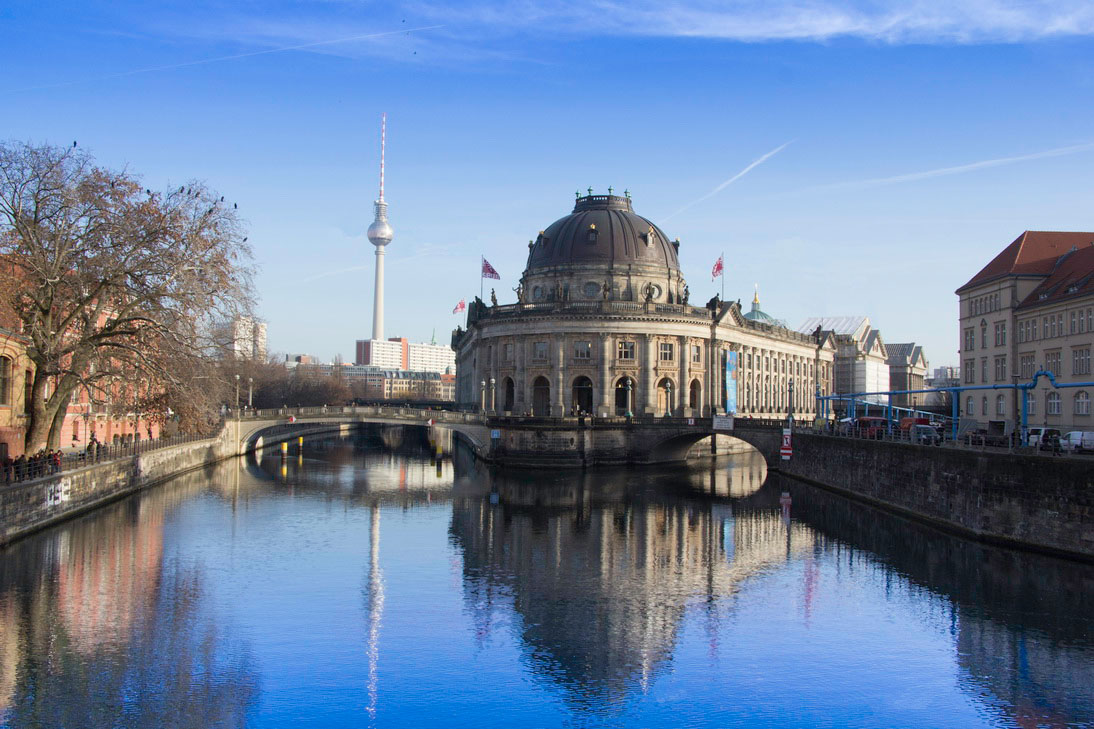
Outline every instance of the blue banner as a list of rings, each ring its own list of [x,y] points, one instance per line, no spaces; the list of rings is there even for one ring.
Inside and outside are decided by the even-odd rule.
[[[725,368],[725,402],[726,412],[732,414],[736,412],[737,406],[737,352],[731,351],[726,353]]]

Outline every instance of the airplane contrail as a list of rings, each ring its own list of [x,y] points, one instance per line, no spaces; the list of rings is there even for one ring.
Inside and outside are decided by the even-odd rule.
[[[750,171],[790,145],[795,140],[791,140],[783,144],[758,158],[732,177],[723,182],[704,195],[688,203],[679,209],[669,215],[662,218],[662,223],[695,205],[708,199],[742,177]]]
[[[97,81],[107,80],[160,71],[170,70],[263,55],[311,48],[379,37],[417,32],[441,28],[443,25],[427,26],[374,33],[263,50],[165,65],[150,67],[100,76],[15,90],[15,92],[25,92],[62,87]]]
[[[1061,156],[1094,150],[1094,141],[1081,144],[1047,150],[1030,154],[985,160],[967,164],[893,176],[829,184],[806,188],[802,191],[811,191],[845,189],[856,189],[915,181],[936,177],[956,174],[1021,162]]]

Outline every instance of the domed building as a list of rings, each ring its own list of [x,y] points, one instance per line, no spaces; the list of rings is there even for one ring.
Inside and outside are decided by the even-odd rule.
[[[543,229],[529,245],[528,263],[517,288],[518,303],[489,306],[476,299],[468,308],[466,330],[458,328],[451,338],[457,361],[456,400],[464,408],[506,414],[562,417],[581,412],[597,416],[646,415],[693,417],[728,411],[760,417],[786,417],[793,378],[794,414],[809,418],[815,411],[816,382],[827,396],[834,348],[823,334],[802,335],[759,311],[758,295],[749,318],[736,302],[709,301],[706,306],[694,307],[679,265],[680,240],[671,240],[656,224],[634,212],[629,195],[592,195],[585,196],[578,195],[572,212]]]

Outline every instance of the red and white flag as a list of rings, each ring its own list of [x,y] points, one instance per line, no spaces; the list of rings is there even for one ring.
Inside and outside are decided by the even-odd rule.
[[[500,275],[488,261],[484,257],[482,260],[482,269],[481,278],[488,278],[500,280]]]
[[[466,309],[466,304],[464,299],[461,299],[457,305],[454,308],[452,312],[454,314],[458,314],[464,312]]]
[[[724,268],[723,263],[723,256],[720,256],[717,260],[713,267],[712,272],[712,280],[718,277],[723,275]]]

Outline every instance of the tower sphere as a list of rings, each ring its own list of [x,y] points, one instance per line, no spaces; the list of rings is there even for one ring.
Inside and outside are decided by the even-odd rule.
[[[369,227],[367,231],[367,236],[371,243],[379,248],[388,245],[393,240],[394,232],[386,217],[386,202],[378,201],[375,204],[376,214],[375,219]]]

